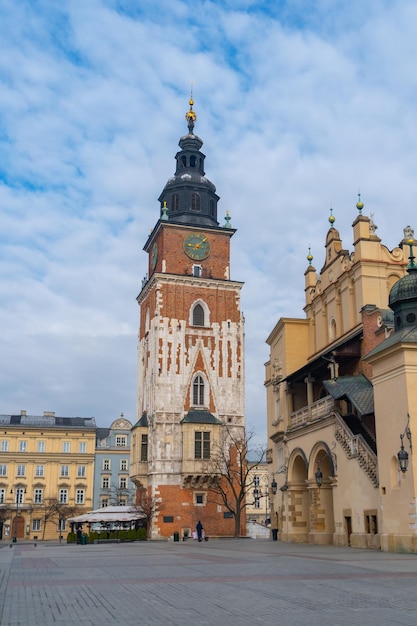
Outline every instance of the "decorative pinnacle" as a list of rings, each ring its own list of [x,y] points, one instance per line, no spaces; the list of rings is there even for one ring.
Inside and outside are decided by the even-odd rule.
[[[313,258],[313,254],[312,256],[311,251],[310,245],[308,249],[308,254],[306,258],[307,258],[308,261],[310,266],[311,266]]]
[[[165,200],[163,203],[161,220],[168,221],[168,208]]]
[[[360,215],[362,214],[362,210],[364,206],[364,204],[361,200],[361,195],[362,194],[358,193],[358,203],[357,201],[356,207],[358,210]]]
[[[410,270],[417,271],[417,265],[415,262],[415,257],[413,254],[413,246],[415,242],[414,238],[410,238],[407,242],[410,251],[409,262],[406,269],[410,272]]]
[[[190,107],[189,111],[185,114],[185,118],[187,122],[190,135],[191,134],[193,134],[194,124],[197,119],[197,116],[193,109],[194,102],[192,94],[192,87],[191,85],[191,90],[189,102]]]
[[[224,228],[230,228],[232,227],[230,223],[231,218],[228,210],[227,209],[225,217],[225,221]]]
[[[330,211],[330,215],[328,219],[328,220],[330,223],[332,227],[334,223],[336,218],[333,215],[333,210],[331,207]]]

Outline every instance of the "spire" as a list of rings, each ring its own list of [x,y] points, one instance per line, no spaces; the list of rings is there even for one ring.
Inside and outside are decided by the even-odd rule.
[[[313,265],[312,264],[313,259],[313,255],[311,253],[311,248],[309,245],[307,259],[309,263],[309,266]]]
[[[185,115],[188,127],[188,133],[180,138],[179,143],[180,149],[175,156],[176,162],[176,170],[174,176],[169,179],[158,199],[160,203],[160,219],[172,223],[182,224],[199,227],[220,227],[217,218],[217,205],[219,197],[216,193],[216,186],[205,176],[204,165],[205,156],[201,151],[203,141],[194,132],[194,126],[197,116],[193,108],[194,104],[192,90],[189,100],[189,109]]]
[[[357,210],[358,208],[359,215],[362,215],[362,211],[364,206],[363,202],[361,200],[361,195],[362,194],[358,193],[358,201],[356,205]]]
[[[406,269],[407,269],[408,273],[417,272],[417,265],[415,262],[415,257],[413,254],[413,246],[415,242],[414,235],[414,231],[409,226],[404,229],[404,234],[407,239],[407,245],[409,245],[409,251],[410,253],[409,258],[409,262]]]
[[[191,88],[191,92],[189,102],[190,110],[185,114],[185,118],[187,122],[190,136],[191,135],[193,135],[194,125],[197,119],[197,116],[193,109],[194,102],[192,94],[192,85]]]
[[[330,222],[332,228],[336,218],[333,215],[333,210],[331,207],[330,211],[330,215],[328,219],[329,223]]]

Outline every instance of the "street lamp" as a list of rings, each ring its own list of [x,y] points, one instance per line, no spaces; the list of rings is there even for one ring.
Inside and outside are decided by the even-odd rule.
[[[17,525],[18,521],[17,520],[19,513],[19,504],[23,504],[23,494],[27,493],[24,487],[16,486],[14,490],[13,492],[13,487],[10,491],[11,494],[15,493],[16,499],[15,497],[16,509],[15,518],[14,522],[13,543],[17,543]]]
[[[315,473],[315,477],[316,483],[319,489],[322,485],[323,478],[323,474],[320,468],[319,461],[317,464],[317,470]]]
[[[400,435],[401,447],[397,455],[399,466],[404,478],[406,472],[408,468],[409,456],[408,452],[404,449],[404,436],[406,436],[409,442],[410,450],[412,454],[412,438],[411,431],[409,427],[410,416],[408,414],[408,420],[403,434]]]

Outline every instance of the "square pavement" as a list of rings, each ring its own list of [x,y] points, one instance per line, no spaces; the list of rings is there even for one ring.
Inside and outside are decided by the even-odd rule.
[[[59,544],[41,541],[36,546],[22,542],[16,544],[0,543],[0,626],[90,625],[94,626],[117,625],[212,626],[216,625],[238,626],[305,626],[311,623],[316,626],[385,625],[417,626],[417,556],[356,549],[245,539],[219,539],[201,543],[191,540],[184,542],[144,542],[90,545]]]

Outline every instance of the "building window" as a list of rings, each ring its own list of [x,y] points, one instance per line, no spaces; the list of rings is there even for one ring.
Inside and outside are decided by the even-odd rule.
[[[64,532],[66,529],[67,524],[65,519],[59,519],[58,524],[58,529],[60,532]]]
[[[45,441],[38,441],[37,448],[38,452],[40,453],[44,453],[46,448],[46,446]]]
[[[204,326],[205,319],[204,318],[204,310],[201,304],[196,304],[193,309],[192,320],[192,324],[196,326]]]
[[[43,489],[35,489],[34,492],[34,503],[38,504],[42,503],[43,499]]]
[[[215,205],[214,200],[211,199],[209,203],[209,211],[211,216],[214,216],[215,212]]]
[[[191,202],[191,210],[194,211],[200,211],[201,207],[200,206],[200,197],[198,193],[192,193]]]
[[[111,464],[109,459],[104,459],[103,462],[103,470],[108,471],[110,470]]]
[[[376,511],[365,511],[365,532],[369,534],[377,534],[378,532],[378,528]]]
[[[196,493],[195,496],[195,504],[201,506],[206,504],[206,495],[202,493]]]
[[[68,502],[68,490],[66,489],[60,489],[59,492],[59,500],[60,504],[67,504]]]
[[[104,489],[108,489],[110,485],[110,478],[108,477],[102,477],[102,488]]]
[[[42,465],[37,465],[35,471],[35,476],[39,477],[43,477],[44,475],[44,466]]]
[[[79,453],[83,454],[86,453],[86,442],[79,442]]]
[[[127,443],[127,436],[125,435],[117,435],[116,438],[116,447],[126,447]]]
[[[201,375],[197,375],[193,382],[193,405],[198,406],[204,406],[204,381]]]
[[[148,435],[146,434],[142,434],[141,443],[141,462],[147,462],[148,460]]]
[[[41,529],[41,519],[33,519],[32,522],[32,531],[37,532],[39,532]]]
[[[126,489],[127,487],[127,478],[125,477],[120,477],[119,480],[119,488],[122,489]]]
[[[6,490],[3,488],[1,488],[0,491],[0,504],[4,504],[6,500]]]
[[[15,504],[23,504],[24,500],[25,488],[17,488],[15,492]]]
[[[201,265],[193,265],[192,270],[192,275],[195,277],[202,277],[203,269]],[[205,325],[203,324],[197,324],[200,325]],[[198,306],[200,306],[199,304]]]
[[[120,471],[127,471],[128,469],[128,461],[125,459],[124,459],[120,461]]]
[[[81,466],[77,466],[77,477],[85,477],[86,475],[86,466],[84,465],[79,465]]]
[[[0,464],[0,476],[7,476],[7,465],[5,464]]]
[[[101,507],[103,508],[109,506],[109,502],[108,498],[102,498],[101,501]]]
[[[256,475],[255,474],[253,481],[254,488],[255,487],[259,487],[260,485],[260,476]]]
[[[19,452],[26,452],[27,450],[27,441],[21,440],[23,441],[19,441]]]
[[[171,204],[171,211],[176,212],[174,211],[178,211],[180,207],[179,202],[179,196],[178,194],[174,194],[172,195]]]
[[[85,493],[84,489],[77,489],[76,492],[76,504],[84,504]]]
[[[191,167],[195,168],[196,166],[196,157],[195,155],[191,155],[190,158],[190,167]]]
[[[17,476],[21,477],[25,476],[26,472],[26,466],[24,465],[18,465],[17,468]]]
[[[198,430],[195,434],[195,459],[210,459],[210,432],[199,432]]]
[[[9,448],[9,441],[5,440],[2,440],[1,443],[1,451],[3,452],[7,452]]]
[[[63,453],[70,453],[70,442],[64,441],[62,445],[62,449]]]
[[[119,506],[126,506],[127,504],[126,498],[122,497],[123,498],[119,498]]]
[[[62,465],[60,468],[60,476],[63,477],[68,477],[69,475],[69,466],[67,465]]]

